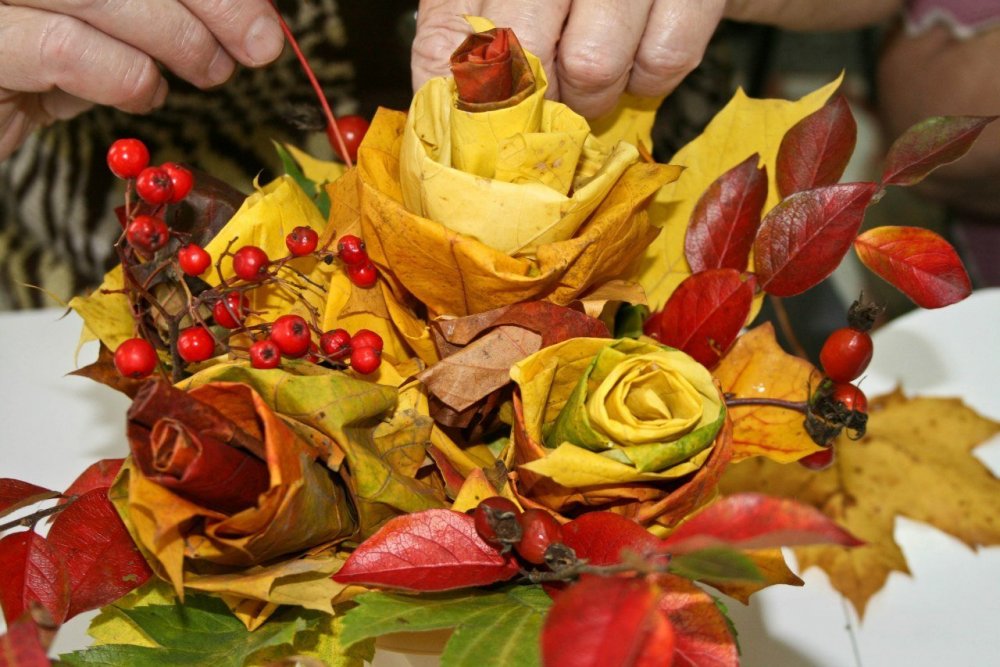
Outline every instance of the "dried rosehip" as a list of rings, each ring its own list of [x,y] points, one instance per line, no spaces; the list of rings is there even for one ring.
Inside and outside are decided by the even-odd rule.
[[[521,540],[522,531],[518,518],[521,512],[515,503],[508,499],[498,496],[483,499],[473,512],[474,523],[477,533],[483,540],[492,545],[508,548]]]
[[[542,509],[528,508],[518,518],[522,531],[522,539],[514,546],[517,553],[527,562],[538,565],[544,564],[546,550],[553,544],[562,542],[562,530],[561,526],[552,515]]]

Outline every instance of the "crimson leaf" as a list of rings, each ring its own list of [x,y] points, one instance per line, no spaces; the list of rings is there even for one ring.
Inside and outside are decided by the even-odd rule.
[[[861,225],[865,210],[878,186],[873,183],[851,183],[822,187],[794,194],[777,205],[765,216],[754,244],[756,272],[762,289],[771,294],[781,297],[793,296],[811,288],[831,274],[851,247]]]
[[[708,187],[695,206],[685,238],[685,256],[693,272],[719,268],[746,269],[754,237],[761,221],[761,215],[768,193],[768,182],[765,168],[758,168],[759,155],[755,153],[744,161],[723,174]]]
[[[736,269],[724,268],[698,272],[687,277],[671,295],[664,308],[664,313],[660,320],[659,340],[663,343],[682,350],[707,367],[712,368],[734,343],[750,312],[754,294],[754,278],[746,278]]]
[[[572,548],[578,557],[587,560],[590,564],[600,566],[620,563],[622,551],[631,551],[640,555],[660,552],[661,541],[637,523],[621,515],[606,511],[587,512],[563,526],[563,543]]]
[[[70,602],[67,617],[111,603],[142,584],[151,576],[151,571],[108,498],[106,489],[94,489],[82,495],[57,516],[48,533],[48,540],[66,564],[70,583]]]
[[[17,510],[41,501],[53,498],[59,495],[57,492],[19,480],[10,478],[0,478],[0,517],[4,516]]]
[[[659,602],[659,610],[665,614],[675,630],[675,653],[672,667],[737,667],[739,663],[739,654],[729,621],[709,594],[688,580],[674,575],[662,575],[656,579],[664,591]]]
[[[918,305],[925,308],[939,308],[962,300],[971,293],[971,282],[960,258],[954,249],[946,240],[930,230],[915,227],[881,226],[865,232],[855,240],[854,247],[862,263],[875,273],[903,292]]]
[[[0,636],[0,667],[47,667],[51,664],[46,654],[46,649],[41,642],[39,628],[27,613],[16,621],[11,623],[6,634]]]
[[[440,591],[489,584],[509,579],[518,573],[518,563],[478,537],[472,516],[446,509],[433,509],[393,518],[355,550],[344,565],[333,577],[336,582],[365,584],[417,591]]]
[[[80,475],[73,482],[64,492],[63,496],[80,496],[94,489],[109,489],[122,466],[124,459],[118,458],[114,459],[102,459],[92,464]]]
[[[841,94],[827,102],[824,106],[801,120],[786,133],[779,148],[776,164],[776,180],[780,194],[785,197],[797,192],[837,183],[842,175],[851,157],[856,143],[857,126],[845,96]]]
[[[894,141],[887,154],[882,176],[883,184],[912,185],[919,182],[935,169],[958,159],[968,151],[986,126],[995,120],[997,116],[941,116],[928,118],[911,127]]]
[[[29,530],[8,535],[0,540],[0,605],[3,609],[5,620],[10,623],[27,611],[32,601],[38,602],[45,608],[56,623],[61,623],[66,616],[70,601],[70,591],[68,573],[59,554],[45,539],[33,531]]]

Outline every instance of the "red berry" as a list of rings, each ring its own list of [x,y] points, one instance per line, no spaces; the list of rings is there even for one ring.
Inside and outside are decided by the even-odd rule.
[[[483,499],[472,513],[477,533],[483,540],[492,545],[501,546],[505,544],[516,544],[521,538],[521,532],[518,517],[521,513],[517,505],[507,498],[496,496]]]
[[[252,367],[258,369],[271,369],[279,366],[281,359],[281,353],[277,345],[269,339],[255,341],[249,348],[249,356]]]
[[[107,154],[107,164],[114,175],[123,179],[129,179],[137,177],[141,171],[147,167],[150,157],[149,151],[142,141],[132,138],[116,140],[111,146]]]
[[[382,337],[373,331],[366,329],[360,329],[351,338],[350,343],[353,348],[366,347],[370,347],[374,348],[380,352],[383,352],[384,344]]]
[[[373,263],[369,261],[361,265],[347,265],[347,274],[352,283],[357,286],[363,288],[371,288],[376,284],[378,275],[377,271]]]
[[[241,279],[247,281],[258,281],[266,277],[270,262],[267,253],[262,249],[256,246],[248,245],[240,248],[233,254],[233,272]]]
[[[842,404],[848,410],[867,414],[868,408],[867,398],[862,390],[850,383],[839,382],[834,384],[830,395],[831,399]]]
[[[143,200],[153,205],[160,205],[169,202],[173,195],[173,186],[170,176],[167,171],[160,167],[145,167],[136,178],[136,192]]]
[[[158,362],[158,358],[154,348],[147,340],[140,338],[131,338],[122,342],[115,351],[114,362],[119,373],[126,377],[137,379],[146,377],[152,373]]]
[[[126,231],[126,240],[134,247],[145,253],[154,253],[168,243],[170,234],[169,229],[162,219],[148,215],[136,215],[128,225]]]
[[[195,277],[199,276],[207,270],[211,264],[212,259],[209,253],[200,246],[194,243],[188,243],[179,250],[177,257],[181,270],[187,275]]]
[[[365,375],[375,372],[379,367],[381,363],[381,352],[375,348],[369,347],[356,347],[352,349],[350,357],[350,365],[352,369],[358,373]]]
[[[177,340],[177,349],[180,356],[185,362],[192,363],[200,362],[209,359],[214,355],[215,347],[215,342],[208,330],[201,326],[197,325],[183,330],[179,333]]]
[[[316,249],[319,238],[318,233],[313,229],[307,226],[296,226],[285,238],[286,245],[290,253],[297,257],[308,255]]]
[[[369,259],[364,241],[358,237],[353,235],[345,235],[338,240],[338,255],[342,262],[349,266],[354,265],[362,265],[368,262]]]
[[[288,314],[278,318],[271,326],[270,339],[273,340],[283,355],[290,358],[299,358],[308,352],[311,341],[311,332],[308,324],[304,318],[298,315]]]
[[[180,202],[187,196],[192,189],[194,184],[194,177],[191,171],[181,165],[174,163],[164,163],[161,167],[168,175],[170,179],[172,187],[172,192],[168,202],[174,204]]]
[[[347,115],[337,119],[336,122],[351,161],[356,162],[359,147],[370,125],[369,121],[363,117],[356,115]],[[343,161],[344,158],[338,142],[334,141],[334,149]]]
[[[239,292],[232,291],[227,293],[213,305],[212,313],[216,323],[225,328],[230,329],[235,329],[241,326],[250,307],[248,298]]]
[[[818,451],[808,455],[798,460],[801,465],[809,469],[818,471],[827,468],[832,464],[834,457],[834,450],[832,446],[828,446]]]
[[[351,335],[344,329],[335,329],[323,333],[320,339],[320,348],[324,354],[334,360],[339,360],[348,357],[352,351],[351,342]]]
[[[523,533],[521,540],[514,547],[522,558],[530,563],[538,565],[545,563],[545,552],[550,545],[562,541],[562,528],[553,516],[544,510],[533,508],[529,508],[518,517]]]
[[[849,382],[860,376],[868,366],[873,354],[873,343],[869,333],[846,326],[831,333],[824,344],[820,354],[820,362],[827,377],[836,382]]]

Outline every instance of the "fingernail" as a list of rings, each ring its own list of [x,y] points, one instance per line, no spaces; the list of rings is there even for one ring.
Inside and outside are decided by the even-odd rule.
[[[220,46],[208,67],[207,74],[210,85],[217,85],[226,81],[231,75],[235,67],[235,63],[226,51]]]
[[[262,15],[254,21],[249,30],[244,45],[245,51],[254,66],[266,64],[275,59],[281,52],[284,42],[284,38],[280,25],[272,15]]]

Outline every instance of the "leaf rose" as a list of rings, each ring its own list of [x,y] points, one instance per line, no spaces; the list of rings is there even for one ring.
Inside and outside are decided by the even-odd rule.
[[[671,525],[707,500],[730,455],[731,430],[722,396],[708,370],[681,351],[649,342],[624,339],[614,341],[580,338],[543,349],[513,367],[510,374],[519,387],[513,443],[507,463],[516,467],[519,493],[528,500],[571,514],[576,505],[605,506],[647,524],[654,520]]]

